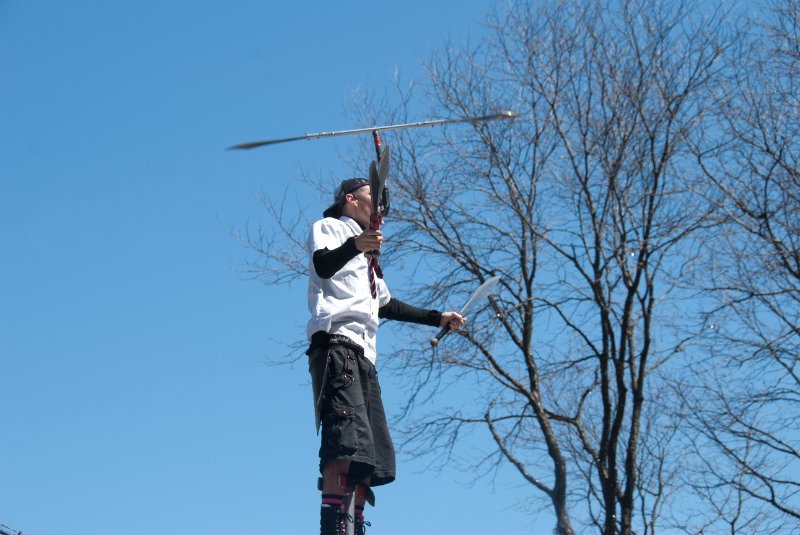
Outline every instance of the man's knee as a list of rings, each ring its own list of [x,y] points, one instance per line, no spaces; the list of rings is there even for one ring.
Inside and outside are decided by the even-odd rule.
[[[350,461],[346,460],[333,460],[327,462],[323,468],[322,475],[318,483],[319,490],[327,494],[338,494],[342,495],[348,492],[348,476],[350,465]]]
[[[351,461],[343,460],[333,460],[326,463],[322,472],[322,477],[318,481],[318,489],[324,494],[331,494],[344,495],[354,491],[357,503],[368,503],[374,507],[375,503],[375,497],[373,492],[370,487],[370,480],[368,476],[358,480],[358,476],[363,474],[351,474]]]

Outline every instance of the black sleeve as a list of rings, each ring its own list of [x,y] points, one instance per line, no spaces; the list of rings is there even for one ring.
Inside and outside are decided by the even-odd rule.
[[[391,298],[387,304],[379,309],[379,317],[383,318],[428,325],[438,327],[440,324],[442,313],[436,310],[428,310],[409,305],[395,298]]]
[[[324,279],[328,279],[341,269],[352,259],[356,257],[360,252],[355,245],[355,237],[350,237],[340,246],[332,250],[326,248],[317,250],[313,254],[313,262],[314,268],[318,276]]]

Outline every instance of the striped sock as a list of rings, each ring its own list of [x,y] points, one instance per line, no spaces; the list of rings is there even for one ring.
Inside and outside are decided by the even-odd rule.
[[[321,508],[335,508],[340,511],[342,510],[344,501],[344,497],[342,495],[330,494],[322,494],[322,499]]]

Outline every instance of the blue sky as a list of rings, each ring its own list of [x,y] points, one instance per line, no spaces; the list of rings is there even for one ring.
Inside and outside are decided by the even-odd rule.
[[[305,365],[274,367],[264,362],[290,353],[289,345],[302,335],[306,319],[304,283],[272,288],[245,278],[237,268],[249,255],[228,229],[269,223],[253,193],[281,191],[290,183],[314,202],[331,194],[302,189],[302,172],[331,183],[349,170],[337,154],[353,141],[325,140],[295,143],[244,153],[223,150],[236,142],[355,127],[344,108],[358,90],[382,93],[396,69],[409,78],[420,75],[421,61],[449,38],[456,44],[478,37],[488,2],[467,0],[376,2],[136,1],[79,0],[60,2],[0,0],[0,386],[0,522],[30,535],[212,534],[314,533],[318,528],[317,451]],[[470,477],[453,466],[436,475],[424,474],[425,463],[400,456],[400,480],[378,491],[378,508],[367,512],[376,533],[403,534],[415,517],[413,533],[550,533],[553,523],[509,507],[528,492],[513,475],[501,473],[494,490],[488,482],[469,487]],[[390,377],[382,376],[390,417],[399,406]]]

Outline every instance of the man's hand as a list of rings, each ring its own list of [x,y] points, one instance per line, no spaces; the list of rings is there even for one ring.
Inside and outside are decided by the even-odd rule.
[[[368,228],[355,238],[355,246],[359,251],[364,252],[380,249],[383,239],[381,230],[373,230]]]
[[[440,327],[443,328],[448,327],[451,332],[466,324],[467,318],[454,311],[450,311],[442,313],[440,323]]]

